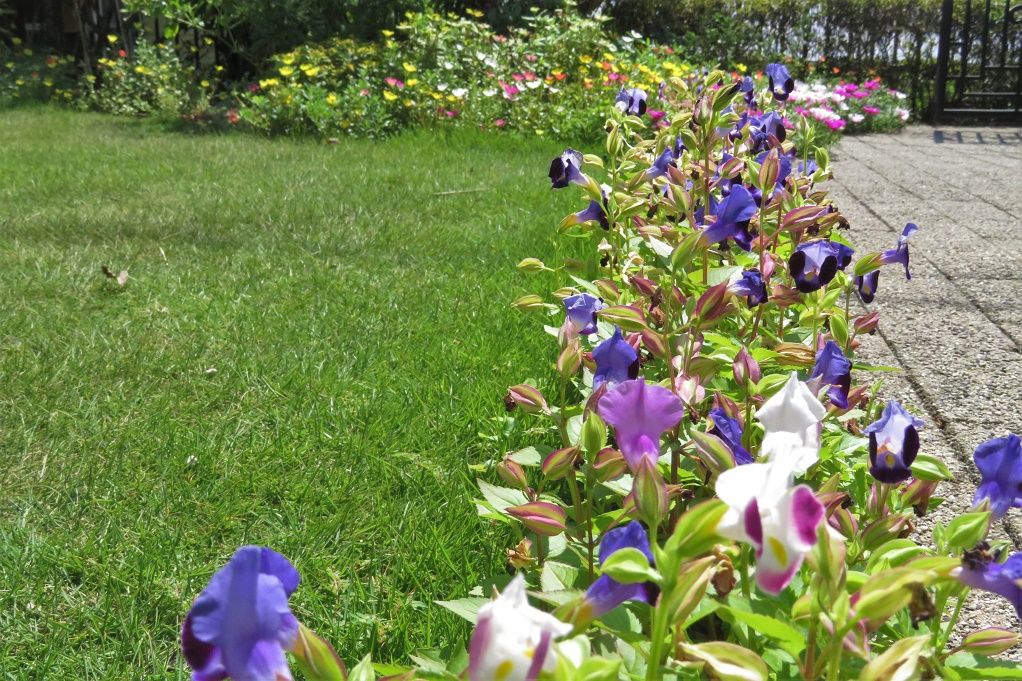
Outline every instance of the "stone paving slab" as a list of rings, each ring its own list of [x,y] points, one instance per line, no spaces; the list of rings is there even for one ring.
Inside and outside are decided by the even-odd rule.
[[[911,241],[912,280],[907,282],[899,267],[884,268],[873,307],[881,312],[881,332],[864,340],[861,351],[871,362],[900,367],[902,372],[886,377],[884,392],[917,410],[929,426],[920,433],[923,450],[942,457],[955,478],[939,490],[945,501],[933,518],[945,522],[970,507],[978,477],[970,456],[979,442],[1011,432],[1022,433],[1022,128],[938,128],[914,125],[899,135],[846,137],[833,152],[835,181],[829,183],[833,198],[851,224],[851,238],[862,251],[892,248],[906,222],[916,222],[921,228]],[[1019,622],[1006,599],[974,591],[963,611],[958,636],[985,626],[1019,627]],[[1012,511],[993,533],[1022,548],[1022,511]],[[929,536],[933,519],[920,521],[920,537]],[[1022,651],[1015,649],[1007,656],[1022,660]]]

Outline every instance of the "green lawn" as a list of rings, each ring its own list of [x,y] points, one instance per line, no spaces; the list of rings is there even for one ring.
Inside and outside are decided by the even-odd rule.
[[[461,640],[465,625],[432,604],[433,599],[458,597],[501,566],[506,537],[479,524],[469,501],[473,485],[465,464],[491,457],[476,437],[501,412],[504,387],[547,370],[553,350],[537,319],[517,314],[508,304],[531,283],[513,267],[525,255],[554,260],[554,228],[579,197],[573,192],[552,193],[544,173],[558,146],[550,141],[420,134],[380,143],[345,141],[340,144],[185,134],[147,122],[44,109],[22,109],[0,113],[0,484],[0,679],[183,679],[188,675],[176,652],[178,625],[192,598],[240,543],[268,544],[292,558],[305,581],[291,601],[298,617],[331,639],[349,661],[371,650],[378,660],[402,660],[411,651]],[[124,289],[101,275],[101,265],[131,272]]]

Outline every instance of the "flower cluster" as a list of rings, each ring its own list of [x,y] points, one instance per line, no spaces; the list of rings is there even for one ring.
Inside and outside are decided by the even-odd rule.
[[[840,81],[832,86],[819,81],[809,84],[800,82],[796,84],[791,96],[797,113],[813,120],[833,131],[870,132],[888,132],[898,130],[910,120],[911,112],[904,106],[907,95],[897,90],[884,87],[879,77],[873,77],[860,83]]]
[[[492,462],[502,486],[480,478],[479,515],[519,532],[506,556],[515,576],[479,585],[500,595],[440,603],[475,623],[466,657],[430,661],[426,670],[387,668],[399,678],[467,678],[471,681],[602,681],[663,678],[852,679],[1018,677],[1022,667],[989,658],[1021,642],[1022,636],[1005,626],[968,633],[957,646],[949,643],[970,587],[1001,594],[1022,614],[1022,558],[986,541],[991,521],[1022,505],[1022,440],[1014,434],[984,443],[974,453],[981,479],[972,508],[917,542],[914,522],[941,502],[933,494],[950,473],[919,441],[923,421],[893,399],[883,403],[853,357],[861,335],[876,330],[878,313],[852,314],[851,298],[877,296],[876,272],[894,263],[909,268],[908,238],[918,227],[909,224],[897,245],[884,252],[856,253],[845,234],[848,223],[822,185],[830,177],[829,160],[806,121],[789,140],[780,113],[795,89],[783,68],[771,65],[765,89],[719,71],[669,82],[658,96],[668,104],[666,117],[651,117],[646,90],[626,87],[607,101],[607,141],[601,156],[567,149],[548,168],[552,188],[581,190],[590,207],[563,220],[560,230],[591,246],[586,256],[552,266],[530,257],[519,268],[560,285],[548,301],[536,293],[518,298],[515,308],[547,314],[556,355],[550,380],[510,387],[501,432],[533,443]],[[349,674],[332,648],[297,621],[288,604],[299,580],[292,565],[270,549],[243,546],[197,598],[182,628],[182,647],[195,679],[290,680],[287,650],[308,679],[375,678],[367,657]]]

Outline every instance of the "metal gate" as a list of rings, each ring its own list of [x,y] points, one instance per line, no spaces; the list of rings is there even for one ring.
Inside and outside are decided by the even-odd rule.
[[[961,117],[994,117],[1022,119],[1022,3],[1004,0],[944,0],[942,10],[934,104],[936,118]]]

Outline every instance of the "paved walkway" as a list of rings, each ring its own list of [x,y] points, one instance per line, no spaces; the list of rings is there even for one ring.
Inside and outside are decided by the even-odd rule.
[[[874,307],[881,312],[880,334],[864,342],[863,352],[872,360],[905,369],[886,380],[886,392],[923,412],[928,427],[921,433],[922,448],[943,458],[956,478],[938,491],[947,499],[936,517],[946,521],[970,506],[978,477],[970,457],[977,443],[1012,432],[1022,434],[1022,130],[1011,128],[934,128],[914,125],[901,134],[845,138],[833,153],[834,181],[829,184],[835,201],[852,225],[852,238],[861,252],[893,247],[906,222],[916,222],[921,230],[911,239],[912,281],[906,281],[898,266],[883,268]],[[1013,610],[1004,599],[974,593],[963,614],[962,634],[984,626],[1019,626]],[[1022,511],[1012,511],[997,532],[1022,548]],[[929,523],[919,530],[929,535]],[[1011,657],[1022,658],[1018,648]]]

